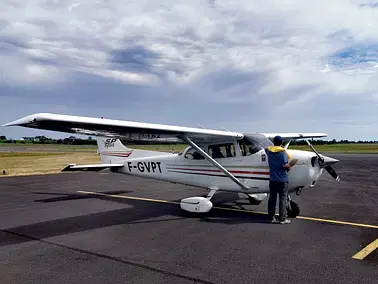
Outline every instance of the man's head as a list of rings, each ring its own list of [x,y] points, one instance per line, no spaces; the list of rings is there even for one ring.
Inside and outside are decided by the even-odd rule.
[[[278,135],[274,137],[273,142],[275,146],[281,146],[282,144],[283,139],[282,138],[282,137]]]

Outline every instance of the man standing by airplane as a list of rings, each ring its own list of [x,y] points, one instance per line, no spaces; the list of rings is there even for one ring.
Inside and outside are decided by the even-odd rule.
[[[268,202],[268,216],[272,223],[289,224],[291,221],[287,219],[287,212],[288,184],[288,176],[287,172],[289,171],[291,167],[295,165],[297,161],[294,159],[289,163],[290,156],[282,146],[282,136],[275,136],[273,142],[275,146],[270,146],[264,150],[267,154],[270,171],[270,182],[269,186],[270,190],[270,194]],[[277,198],[277,193],[279,196],[279,214],[278,221],[275,217],[276,202]]]

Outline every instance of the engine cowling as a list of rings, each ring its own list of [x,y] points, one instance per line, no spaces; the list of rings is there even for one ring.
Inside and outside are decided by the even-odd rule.
[[[180,205],[181,209],[191,212],[202,213],[209,212],[213,206],[212,202],[206,198],[204,197],[190,197],[181,200]]]

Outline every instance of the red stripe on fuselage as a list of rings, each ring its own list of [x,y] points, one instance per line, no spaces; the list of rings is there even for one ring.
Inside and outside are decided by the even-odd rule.
[[[129,157],[132,153],[132,151],[126,152],[114,152],[104,151],[100,153],[103,155],[110,156],[125,157]]]
[[[269,172],[262,172],[254,171],[236,170],[231,170],[228,172],[236,174],[254,174],[269,175]],[[203,172],[223,172],[220,170],[214,170],[202,169],[184,168],[173,168],[171,169],[180,170],[198,171]]]

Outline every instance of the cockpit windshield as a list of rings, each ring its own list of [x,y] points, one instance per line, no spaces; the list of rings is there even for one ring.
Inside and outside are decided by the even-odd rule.
[[[241,151],[242,155],[245,156],[249,156],[254,154],[274,144],[267,138],[263,135],[259,134],[249,134],[244,136],[244,138],[238,141]]]
[[[260,134],[245,134],[245,138],[247,138],[249,140],[254,140],[252,141],[256,142],[264,148],[268,148],[266,147],[270,146],[274,145],[272,141],[267,138],[264,135]]]
[[[273,145],[272,141],[267,138],[261,134],[245,134],[243,139],[236,141],[239,145],[241,152],[242,156],[249,156],[259,152],[263,150],[269,146]],[[230,142],[230,143],[215,145],[210,145],[208,154],[215,158],[219,158],[221,157],[214,155],[223,153],[224,157],[235,157],[235,151],[234,144]],[[197,153],[193,147],[189,147],[179,153],[178,155],[185,153],[185,158],[190,159],[205,159],[201,154]],[[214,147],[218,146],[216,147],[222,147],[223,150],[219,153],[214,151]],[[207,152],[207,148],[205,151]]]

